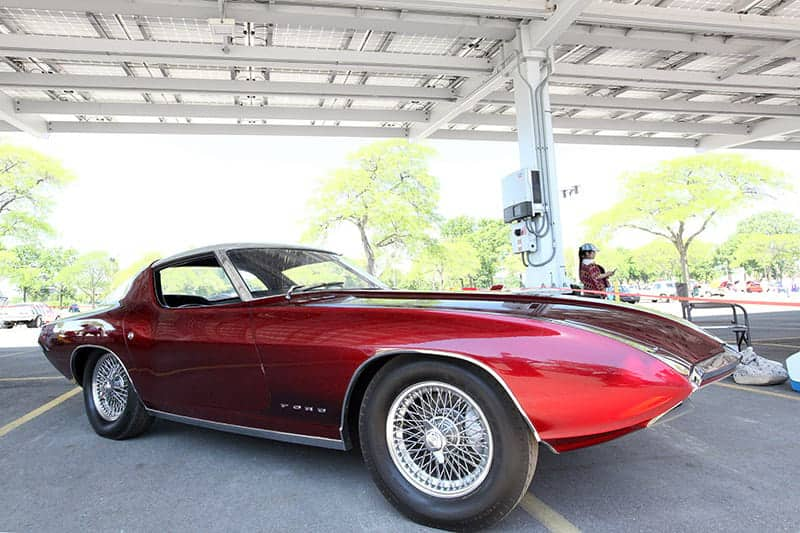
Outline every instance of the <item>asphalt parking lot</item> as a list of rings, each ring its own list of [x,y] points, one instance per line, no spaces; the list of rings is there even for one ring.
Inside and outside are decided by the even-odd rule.
[[[0,531],[244,531],[418,531],[423,529],[402,517],[385,501],[370,480],[357,452],[339,452],[262,440],[160,421],[144,437],[120,442],[99,438],[85,419],[80,393],[64,399],[74,386],[58,376],[35,345],[35,331],[22,328],[0,332]],[[693,397],[695,409],[681,418],[606,444],[557,456],[542,449],[531,489],[523,504],[495,529],[499,531],[754,531],[798,531],[796,513],[800,506],[800,492],[795,490],[800,464],[797,416],[800,397],[788,384],[767,388],[741,387],[728,380],[699,392]],[[800,311],[751,315],[757,353],[780,361],[800,349]],[[48,409],[35,410],[57,398],[62,400]],[[723,323],[723,318],[705,317],[704,323]]]

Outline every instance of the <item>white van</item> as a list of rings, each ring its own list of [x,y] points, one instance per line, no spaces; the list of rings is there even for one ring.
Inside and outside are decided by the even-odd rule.
[[[660,297],[659,299],[654,299],[651,301],[656,302],[662,299],[667,302],[670,301],[668,297],[671,296],[677,296],[675,282],[673,281],[657,281],[651,285],[650,293],[656,295]]]

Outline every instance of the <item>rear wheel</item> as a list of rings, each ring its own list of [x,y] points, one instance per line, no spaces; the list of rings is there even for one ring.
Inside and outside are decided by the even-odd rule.
[[[86,411],[89,421],[96,433],[104,437],[119,440],[135,437],[147,430],[153,422],[153,417],[148,414],[134,389],[120,360],[113,354],[106,352],[93,354],[85,366],[83,378],[83,392]]]
[[[384,496],[401,512],[417,522],[434,527],[459,530],[484,528],[499,521],[515,507],[527,490],[535,469],[538,453],[538,444],[527,425],[502,389],[489,378],[450,362],[421,359],[406,360],[396,359],[381,369],[369,385],[362,403],[359,420],[360,443],[366,466]]]

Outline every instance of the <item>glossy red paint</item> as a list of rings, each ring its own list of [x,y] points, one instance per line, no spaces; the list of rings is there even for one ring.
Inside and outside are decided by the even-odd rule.
[[[543,441],[560,451],[600,443],[645,426],[648,422],[686,399],[694,390],[687,377],[628,341],[660,350],[691,365],[722,351],[721,343],[686,324],[632,308],[584,299],[472,292],[434,293],[387,291],[334,291],[307,293],[289,300],[282,296],[210,307],[166,309],[156,301],[152,270],[146,268],[118,306],[94,314],[73,317],[45,327],[39,340],[48,358],[65,376],[72,377],[70,361],[75,350],[96,346],[112,350],[122,360],[142,400],[149,409],[223,423],[333,439],[347,439],[341,429],[350,384],[363,364],[395,357],[457,357],[496,374],[511,393]]]

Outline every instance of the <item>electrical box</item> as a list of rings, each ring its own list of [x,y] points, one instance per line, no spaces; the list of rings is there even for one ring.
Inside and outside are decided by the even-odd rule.
[[[524,220],[522,220],[511,223],[511,243],[513,253],[536,252],[537,248],[537,237],[529,231],[528,226]]]
[[[544,212],[543,196],[540,171],[534,169],[524,168],[506,176],[502,181],[503,195],[504,222],[509,223],[525,219],[529,220]]]

